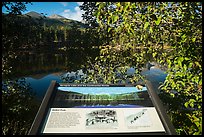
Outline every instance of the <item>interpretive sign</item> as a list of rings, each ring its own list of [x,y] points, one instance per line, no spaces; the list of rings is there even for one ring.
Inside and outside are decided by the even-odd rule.
[[[150,96],[148,89],[145,85],[103,85],[89,84],[85,85],[81,84],[57,84],[56,82],[52,82],[52,83],[46,94],[29,134],[175,134],[174,128],[169,128],[168,121],[166,121],[163,115],[157,107],[156,104],[152,98],[155,95]],[[170,127],[174,127],[171,124]]]

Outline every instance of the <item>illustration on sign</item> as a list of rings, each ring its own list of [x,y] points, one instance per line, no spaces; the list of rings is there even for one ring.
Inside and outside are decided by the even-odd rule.
[[[126,118],[125,120],[128,127],[140,126],[149,127],[152,125],[151,121],[148,115],[149,115],[147,111],[147,109],[143,109],[138,111],[136,110],[130,110],[130,111],[128,110],[124,112],[125,118]],[[129,116],[126,116],[127,115]]]
[[[73,108],[71,107],[77,108],[81,108],[85,107],[86,108],[90,107],[91,108],[95,108],[99,107],[99,108],[103,107],[107,108],[108,107],[118,107],[116,108],[122,107],[120,108],[129,107],[148,107],[153,106],[148,94],[147,89],[146,87],[142,87],[144,88],[138,90],[136,87],[85,87],[58,87],[58,91],[54,102],[53,107],[64,107]]]
[[[106,110],[100,109],[102,110],[95,110],[90,112],[86,114],[86,128],[89,129],[91,128],[104,129],[106,128],[113,129],[118,127],[118,123],[116,111],[114,110]]]

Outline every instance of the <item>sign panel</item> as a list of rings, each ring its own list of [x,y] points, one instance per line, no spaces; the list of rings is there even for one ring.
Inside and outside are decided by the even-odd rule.
[[[36,124],[35,121],[32,128],[30,134],[34,134],[34,131],[40,134],[90,134],[97,133],[95,134],[118,133],[145,133],[158,133],[165,134],[167,133],[164,120],[162,120],[157,108],[152,100],[152,98],[149,94],[148,89],[145,85],[102,85],[62,84],[57,85],[59,86],[55,86],[54,91],[52,91],[53,96],[49,96],[53,99],[45,99],[43,102],[47,101],[47,107],[43,107],[48,111],[45,111],[44,115],[41,114],[41,122]],[[38,117],[36,120],[40,121]],[[41,108],[42,110],[43,104],[42,104]],[[37,130],[34,128],[38,128]]]
[[[139,89],[136,87],[58,87],[55,99],[52,106],[49,110],[46,122],[42,131],[42,133],[103,133],[136,132],[165,132],[164,128],[160,120],[155,108],[152,103],[148,95],[146,86]]]
[[[114,133],[137,132],[166,132],[154,107],[148,107],[146,108],[87,108],[89,109],[81,108],[50,108],[50,110],[48,114],[48,117],[46,121],[45,126],[42,131],[42,133]]]

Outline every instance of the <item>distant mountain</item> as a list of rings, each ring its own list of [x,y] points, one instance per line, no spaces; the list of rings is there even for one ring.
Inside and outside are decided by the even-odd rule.
[[[52,14],[54,15],[48,16],[48,18],[55,19],[68,19],[64,17],[56,14]]]
[[[32,11],[27,13],[22,15],[24,17],[32,17],[30,18],[34,19],[35,22],[43,23],[43,24],[45,23],[47,25],[58,25],[65,26],[65,25],[72,28],[73,27],[82,28],[86,28],[90,26],[86,25],[83,23],[82,22],[70,19],[68,19],[60,15],[54,14],[50,16],[47,17],[42,14]]]
[[[26,16],[34,18],[39,18],[37,19],[43,18],[47,18],[45,16],[39,13],[33,11],[29,12],[23,15]]]

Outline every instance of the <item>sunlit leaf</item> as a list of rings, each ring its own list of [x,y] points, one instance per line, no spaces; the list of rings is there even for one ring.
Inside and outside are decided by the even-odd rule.
[[[150,29],[150,33],[154,32],[153,31],[151,26]]]
[[[111,28],[109,26],[108,31],[109,32],[110,32]]]
[[[145,30],[149,25],[149,22],[145,22],[144,27]]]
[[[161,17],[162,19],[161,15],[156,19],[158,20],[155,20],[156,25],[159,25],[161,21]]]
[[[192,42],[195,42],[196,40],[196,38],[192,38]]]

